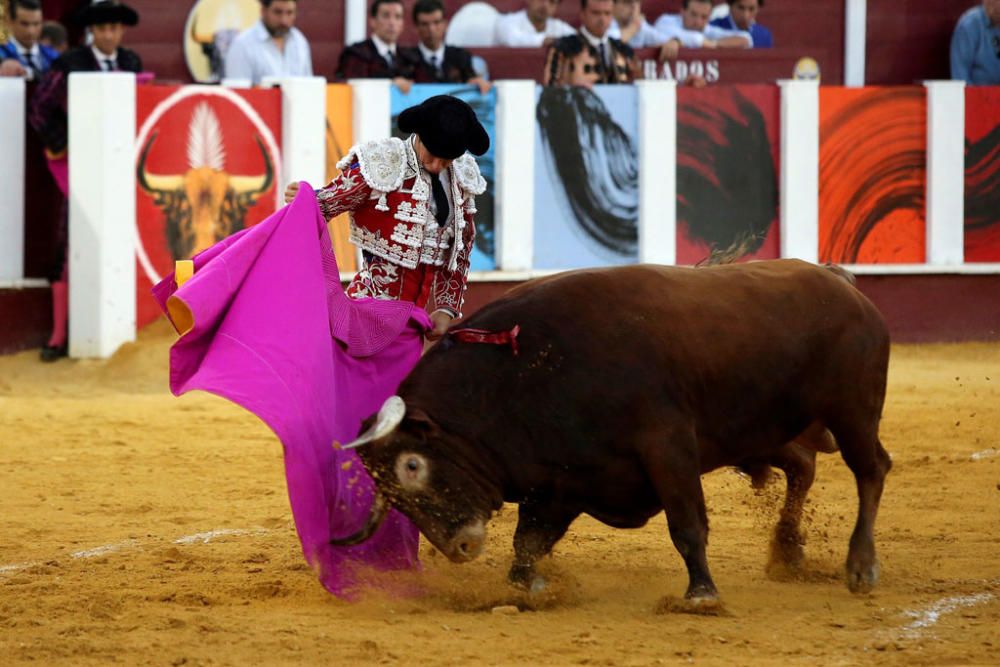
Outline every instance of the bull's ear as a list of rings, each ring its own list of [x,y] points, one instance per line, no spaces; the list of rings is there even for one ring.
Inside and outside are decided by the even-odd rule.
[[[426,437],[439,431],[437,424],[425,411],[419,408],[409,408],[405,417],[403,423],[408,430],[413,433],[422,435]]]

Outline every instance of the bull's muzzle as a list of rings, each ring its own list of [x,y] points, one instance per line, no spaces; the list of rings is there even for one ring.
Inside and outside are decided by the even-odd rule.
[[[334,546],[351,546],[359,544],[370,538],[376,531],[382,523],[387,515],[390,508],[389,504],[381,494],[376,493],[368,520],[360,530],[349,536],[342,538],[330,538],[330,544]]]
[[[461,563],[471,561],[480,555],[484,548],[486,532],[485,524],[481,519],[462,527],[450,541],[448,549],[442,550],[452,562]]]

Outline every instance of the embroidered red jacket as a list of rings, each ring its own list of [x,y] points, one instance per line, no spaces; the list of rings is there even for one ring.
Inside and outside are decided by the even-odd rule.
[[[368,142],[353,148],[337,165],[343,172],[327,186],[316,192],[322,214],[328,220],[344,212],[351,213],[350,240],[364,251],[364,265],[347,289],[353,298],[369,297],[409,300],[422,307],[432,298],[435,309],[444,309],[456,317],[460,316],[466,288],[470,254],[474,241],[475,196],[485,191],[485,182],[473,157],[467,154],[455,160],[441,176],[449,202],[450,213],[444,224],[439,225],[431,209],[431,175],[421,169],[411,142],[392,138]]]

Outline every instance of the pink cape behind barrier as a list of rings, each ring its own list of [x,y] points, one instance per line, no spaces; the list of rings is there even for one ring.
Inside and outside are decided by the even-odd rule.
[[[426,311],[406,302],[349,299],[343,292],[327,229],[309,184],[303,183],[295,200],[260,224],[229,237],[194,257],[195,275],[178,290],[172,274],[155,286],[152,293],[181,335],[170,351],[170,389],[176,396],[195,389],[216,394],[238,404],[262,419],[282,441],[290,505],[305,557],[330,593],[349,598],[359,584],[358,566],[387,570],[417,567],[418,531],[395,509],[369,541],[353,547],[330,547],[328,539],[355,533],[368,517],[374,486],[355,452],[334,449],[333,442],[348,442],[357,435],[362,420],[376,411],[420,359],[424,331],[431,326]]]

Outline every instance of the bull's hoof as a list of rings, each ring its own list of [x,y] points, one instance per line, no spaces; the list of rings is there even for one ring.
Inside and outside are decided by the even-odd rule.
[[[548,587],[548,583],[546,579],[540,575],[536,575],[531,581],[530,585],[528,588],[529,593],[534,594],[538,594],[544,592]]]
[[[779,572],[793,572],[799,569],[803,562],[805,555],[803,546],[805,541],[796,528],[783,527],[780,523],[771,541],[768,565],[768,572],[774,571]]]
[[[533,566],[517,565],[511,565],[508,575],[508,582],[515,587],[523,590],[530,591],[535,580],[539,578],[536,574]]]
[[[872,591],[876,585],[879,579],[880,569],[879,564],[876,562],[867,567],[853,566],[849,563],[847,569],[847,582],[849,590],[853,593],[868,593]]]
[[[710,596],[685,597],[681,600],[669,596],[660,600],[653,611],[658,614],[671,614],[675,613],[714,616],[730,616],[729,612],[725,608],[717,594]]]

